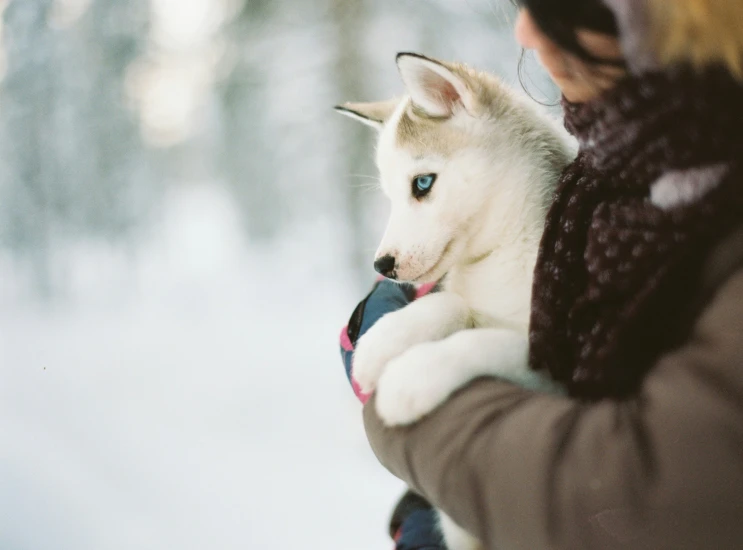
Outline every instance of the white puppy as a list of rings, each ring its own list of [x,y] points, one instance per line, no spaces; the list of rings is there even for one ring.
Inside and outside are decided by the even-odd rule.
[[[375,267],[384,275],[395,280],[422,283],[443,280],[441,292],[430,294],[379,320],[356,344],[352,374],[365,392],[376,391],[376,410],[387,425],[412,424],[444,402],[452,393],[477,377],[490,374],[530,388],[558,392],[559,388],[527,367],[529,311],[533,271],[545,216],[561,171],[574,157],[573,145],[558,124],[491,76],[460,65],[441,62],[414,54],[399,54],[397,63],[409,96],[379,103],[350,103],[336,109],[378,129],[377,161],[383,190],[391,202],[391,217],[376,256]],[[443,516],[442,525],[450,549],[478,548],[477,542]]]

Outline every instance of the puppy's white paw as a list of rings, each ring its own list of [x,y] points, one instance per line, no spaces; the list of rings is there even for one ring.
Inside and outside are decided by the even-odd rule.
[[[395,321],[395,314],[391,313],[378,320],[358,341],[354,353],[352,368],[352,375],[364,393],[370,393],[376,389],[378,381],[388,363],[413,345],[403,336],[403,332]]]
[[[407,425],[416,422],[439,406],[455,391],[465,383],[455,361],[448,359],[449,355],[442,349],[441,342],[430,342],[417,345],[389,363],[379,379],[376,397],[376,410],[382,421],[388,426]]]

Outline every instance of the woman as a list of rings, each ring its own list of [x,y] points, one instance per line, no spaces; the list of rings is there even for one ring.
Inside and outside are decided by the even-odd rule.
[[[565,172],[547,221],[535,272],[530,333],[530,366],[548,371],[568,387],[570,397],[542,396],[490,378],[476,381],[416,425],[401,429],[386,429],[376,415],[373,396],[364,409],[365,427],[374,452],[387,468],[493,549],[743,549],[743,168],[743,3],[733,0],[523,0],[516,33],[524,47],[533,49],[564,94],[566,125],[582,145],[577,159]],[[381,314],[389,287],[381,284],[355,313],[353,338]]]

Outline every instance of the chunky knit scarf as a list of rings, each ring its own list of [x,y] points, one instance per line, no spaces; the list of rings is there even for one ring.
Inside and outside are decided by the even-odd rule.
[[[565,383],[572,395],[589,399],[625,395],[633,391],[658,354],[682,342],[692,293],[706,255],[712,246],[743,219],[743,87],[723,71],[710,71],[702,75],[684,71],[673,74],[653,74],[628,78],[601,99],[582,105],[565,104],[566,126],[582,145],[577,159],[565,170],[547,221],[535,272],[530,335],[532,368],[548,370],[554,378]]]

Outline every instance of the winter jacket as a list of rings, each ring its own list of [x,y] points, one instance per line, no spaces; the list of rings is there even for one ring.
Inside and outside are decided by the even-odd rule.
[[[609,399],[588,403],[573,399],[535,394],[492,379],[480,379],[451,398],[444,406],[411,428],[387,429],[375,414],[373,397],[363,409],[368,438],[379,459],[389,470],[494,549],[637,550],[730,550],[743,548],[743,316],[743,226],[716,246],[704,263],[702,280],[688,302],[703,301],[705,306],[692,323],[684,342],[658,358],[635,396],[622,400]]]

